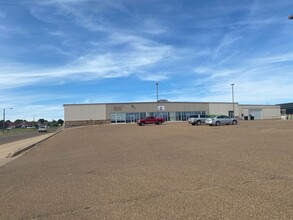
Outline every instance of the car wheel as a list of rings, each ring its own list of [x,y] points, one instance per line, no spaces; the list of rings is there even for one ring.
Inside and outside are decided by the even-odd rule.
[[[201,121],[197,121],[196,123],[197,125],[201,125]]]
[[[144,126],[145,124],[146,123],[141,123],[141,126]]]
[[[234,119],[232,122],[232,125],[236,125],[237,123],[236,119],[235,121]]]
[[[194,123],[190,123],[194,126],[196,124]]]
[[[161,125],[163,123],[160,121],[159,120],[158,125]]]
[[[220,122],[218,121],[214,124],[217,126],[221,125],[220,124]]]

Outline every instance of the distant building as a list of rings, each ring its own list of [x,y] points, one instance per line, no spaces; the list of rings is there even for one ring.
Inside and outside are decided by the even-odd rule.
[[[279,104],[279,105],[285,114],[289,115],[289,114],[293,115],[293,103],[286,103],[282,104]]]
[[[85,104],[64,104],[64,115],[65,127],[70,127],[86,125],[118,123],[134,123],[139,119],[148,116],[163,117],[167,121],[171,122],[180,121],[187,121],[190,115],[197,114],[203,114],[216,115],[220,114],[237,117],[239,119],[251,119],[251,117],[257,120],[260,119],[280,119],[281,115],[280,106],[274,105],[240,105],[236,103],[226,102],[172,102],[165,100],[160,100],[160,102],[142,102],[120,103],[107,103]]]

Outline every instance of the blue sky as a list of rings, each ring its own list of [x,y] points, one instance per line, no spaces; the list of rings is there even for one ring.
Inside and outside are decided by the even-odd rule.
[[[247,0],[243,1],[227,0],[210,0],[206,1],[192,0],[29,0],[0,0],[0,108],[14,108],[6,111],[6,119],[14,120],[19,118],[29,120],[44,118],[48,120],[63,118],[63,104],[81,103],[136,102],[156,100],[156,82],[159,82],[159,98],[172,101],[213,102],[231,102],[231,83],[235,83],[235,101],[241,104],[274,104],[292,102],[293,80],[293,20],[289,20],[288,16],[293,13],[293,0]]]

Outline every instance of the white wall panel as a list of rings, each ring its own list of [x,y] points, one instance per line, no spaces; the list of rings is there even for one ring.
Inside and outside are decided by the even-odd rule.
[[[221,115],[219,114],[228,115],[229,113],[229,111],[233,111],[233,104],[231,103],[210,103],[209,106],[209,114],[212,115]],[[235,117],[238,116],[238,103],[234,103],[234,113]]]
[[[82,105],[64,105],[64,117],[65,121],[71,121],[90,120],[105,120],[106,118],[106,105],[104,104],[95,104],[89,105],[86,104]]]

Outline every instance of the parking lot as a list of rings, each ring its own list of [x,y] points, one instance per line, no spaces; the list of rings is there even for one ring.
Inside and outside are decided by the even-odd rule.
[[[135,124],[90,126],[65,130],[13,161],[0,168],[0,219],[170,219],[293,219],[293,121],[270,120],[266,121],[242,121],[237,125],[211,127],[207,126],[192,126],[187,123],[166,123],[162,125],[153,125],[139,126]]]

